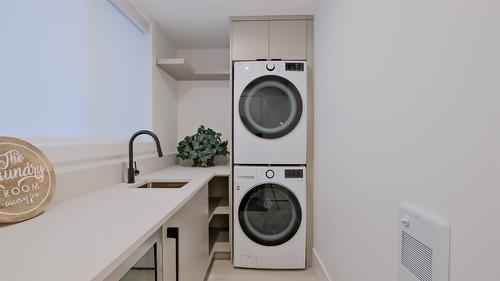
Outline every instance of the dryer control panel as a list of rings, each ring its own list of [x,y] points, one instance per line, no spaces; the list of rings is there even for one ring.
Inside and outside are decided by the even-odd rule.
[[[270,180],[275,181],[283,180],[292,181],[301,181],[305,180],[306,176],[306,168],[299,166],[291,166],[287,167],[281,166],[240,166],[236,165],[234,168],[234,182],[237,183],[241,182],[268,181]]]
[[[304,177],[302,169],[285,169],[285,178],[302,178]]]

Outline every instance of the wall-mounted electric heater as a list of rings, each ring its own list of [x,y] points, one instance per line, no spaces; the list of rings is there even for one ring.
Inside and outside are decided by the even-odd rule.
[[[446,220],[427,211],[408,203],[403,203],[400,207],[400,260],[399,281],[449,281],[449,267],[450,229],[449,224]]]

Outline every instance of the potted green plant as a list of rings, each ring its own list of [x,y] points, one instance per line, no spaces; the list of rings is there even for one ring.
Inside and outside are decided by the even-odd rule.
[[[196,134],[190,136],[186,136],[183,140],[179,142],[177,149],[178,153],[176,157],[184,160],[191,159],[194,161],[194,166],[204,167],[213,166],[214,157],[217,155],[225,156],[230,154],[227,149],[228,141],[221,141],[221,133],[218,133],[211,129],[201,125],[197,130]]]

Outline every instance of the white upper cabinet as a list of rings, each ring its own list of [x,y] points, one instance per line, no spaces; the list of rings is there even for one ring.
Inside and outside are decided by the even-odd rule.
[[[234,21],[232,24],[232,54],[233,60],[245,60],[268,59],[269,47],[269,21]]]
[[[270,35],[269,37],[270,41],[269,48],[270,52],[269,57],[270,59],[297,60],[306,60],[307,56],[307,20],[279,20],[277,21],[270,21]]]
[[[273,59],[290,60],[307,60],[307,20],[303,19],[280,19],[278,20],[238,20],[232,22],[232,59],[237,61],[240,60],[269,60]]]

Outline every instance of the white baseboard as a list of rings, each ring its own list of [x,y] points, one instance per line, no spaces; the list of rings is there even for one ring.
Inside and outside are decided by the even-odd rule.
[[[323,263],[316,250],[313,248],[312,250],[313,252],[312,267],[320,281],[333,281],[333,280],[329,275],[326,270]]]

